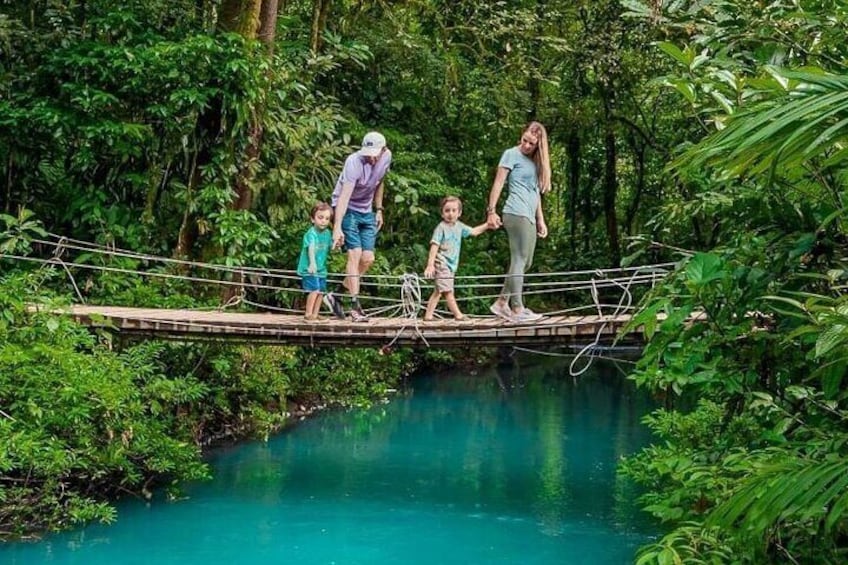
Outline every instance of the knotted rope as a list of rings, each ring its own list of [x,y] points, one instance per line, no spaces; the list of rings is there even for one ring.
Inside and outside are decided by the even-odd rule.
[[[237,306],[245,301],[246,293],[246,288],[240,284],[237,288],[235,293],[223,304],[218,307],[218,311],[223,311],[228,308]]]
[[[593,341],[581,349],[574,357],[569,366],[569,374],[573,377],[579,376],[586,372],[592,364],[593,360],[597,355],[596,352],[600,343],[601,336],[609,323],[605,320],[599,327]],[[632,295],[630,292],[630,287],[633,281],[638,274],[639,270],[635,270],[627,284],[623,285],[614,279],[610,280],[613,284],[622,290],[622,295],[614,311],[610,317],[615,318],[623,311],[629,309],[632,304]],[[603,312],[595,278],[594,276],[591,281],[591,295],[597,311],[600,318],[604,318]],[[582,358],[588,353],[588,361],[585,361],[583,367],[578,370],[574,368]],[[606,278],[604,272],[598,271],[596,274]]]
[[[402,315],[405,322],[398,330],[395,336],[387,345],[383,347],[382,351],[388,351],[399,338],[406,328],[412,325],[416,333],[428,348],[430,347],[429,343],[420,330],[419,323],[418,313],[421,308],[421,296],[420,279],[416,273],[404,273],[401,277],[401,299]]]
[[[48,264],[58,264],[63,268],[70,280],[79,300],[85,305],[86,302],[71,272],[66,263],[61,259],[65,251],[65,246],[67,242],[67,238],[61,238],[56,244],[51,258],[48,262]]]

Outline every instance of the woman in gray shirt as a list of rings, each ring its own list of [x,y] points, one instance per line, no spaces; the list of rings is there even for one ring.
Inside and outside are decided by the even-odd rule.
[[[490,306],[490,311],[497,316],[512,322],[532,322],[543,317],[525,307],[522,299],[524,275],[532,264],[537,237],[545,238],[548,233],[540,196],[551,189],[551,172],[546,129],[541,123],[531,122],[524,128],[518,145],[503,152],[489,196],[487,211],[487,223],[492,230],[502,226],[507,230],[510,250],[510,264],[499,298]],[[497,212],[497,205],[505,182],[508,187],[508,195],[502,211],[502,218]]]

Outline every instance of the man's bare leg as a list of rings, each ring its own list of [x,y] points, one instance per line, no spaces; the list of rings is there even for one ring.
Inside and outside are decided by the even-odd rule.
[[[360,264],[363,252],[361,248],[357,248],[348,250],[348,257],[346,265],[346,276],[344,280],[343,285],[351,296],[358,297],[360,290]]]

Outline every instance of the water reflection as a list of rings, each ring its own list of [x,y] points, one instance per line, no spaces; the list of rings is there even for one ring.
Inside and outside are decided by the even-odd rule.
[[[0,549],[0,561],[15,563],[212,563],[285,561],[299,563],[452,563],[503,562],[526,563],[626,563],[652,531],[633,506],[631,489],[615,475],[616,460],[647,442],[647,433],[637,422],[652,406],[612,368],[600,365],[577,380],[567,376],[568,361],[528,356],[474,375],[456,373],[416,378],[408,389],[389,403],[366,410],[331,412],[305,422],[263,444],[257,443],[221,450],[212,456],[215,480],[189,487],[190,500],[146,506],[134,503],[122,505],[117,526],[94,526],[33,545],[18,544]]]
[[[651,407],[649,399],[639,394],[614,371],[599,371],[577,379],[569,377],[565,363],[524,359],[471,376],[451,374],[413,380],[411,390],[387,404],[367,411],[330,413],[305,424],[294,434],[284,434],[264,446],[257,445],[217,459],[219,479],[229,483],[232,494],[249,498],[253,493],[277,492],[340,501],[379,501],[388,505],[432,505],[467,514],[534,521],[543,536],[560,536],[574,521],[597,520],[627,530],[642,524],[642,518],[634,509],[629,485],[615,476],[615,466],[619,458],[647,442],[647,433],[637,422]],[[270,473],[265,468],[271,461],[280,473]],[[256,484],[265,475],[269,483]],[[263,456],[248,453],[252,451],[265,452]],[[253,473],[244,468],[258,466]]]

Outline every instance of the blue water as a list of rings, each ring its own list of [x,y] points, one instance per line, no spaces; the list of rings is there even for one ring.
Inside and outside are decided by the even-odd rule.
[[[218,451],[209,457],[216,477],[210,482],[188,485],[185,501],[121,502],[116,525],[93,525],[34,542],[0,545],[0,564],[189,564],[274,563],[335,564],[422,563],[618,564],[631,562],[636,548],[653,537],[656,528],[636,508],[630,486],[615,474],[616,461],[650,439],[638,419],[652,407],[612,366],[599,363],[576,381],[567,375],[567,360],[530,357],[474,375],[460,373],[416,378],[392,401],[366,410],[332,411],[307,420],[265,443],[250,443]]]

